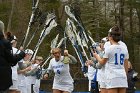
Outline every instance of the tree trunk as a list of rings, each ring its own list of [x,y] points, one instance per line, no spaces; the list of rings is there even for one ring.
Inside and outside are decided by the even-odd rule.
[[[119,12],[120,16],[119,19],[119,23],[120,29],[122,33],[122,41],[123,41],[125,29],[124,28],[124,4],[125,0],[120,0],[120,8]]]
[[[139,28],[139,33],[140,31],[140,9],[136,8],[138,19],[139,24],[138,22],[139,26],[138,25]]]
[[[129,9],[130,13],[130,16],[129,14],[130,19],[129,24],[130,22],[130,31],[132,35],[133,32],[133,21],[132,17],[133,13],[132,15],[133,12],[132,11],[133,7],[132,9],[132,4],[130,2],[129,8],[130,6],[130,11]],[[129,1],[131,2],[132,0]]]
[[[115,16],[114,14],[115,20],[115,24],[119,23],[118,22],[118,18],[117,11],[115,4],[116,6],[116,0],[114,0],[114,10]]]
[[[133,31],[133,11],[132,2],[131,4],[132,0],[130,0],[129,7],[130,8],[129,11],[129,15],[130,21],[129,19],[130,30],[130,34],[131,36],[130,37],[132,41],[133,42],[129,45],[132,46],[129,48],[131,48],[129,52],[130,52],[130,56],[133,56],[134,54],[134,41],[133,36],[134,38]],[[134,57],[131,57],[131,62],[134,62]]]
[[[106,12],[106,6],[107,8],[106,3],[108,1],[105,0],[105,21],[106,19],[106,15],[107,17]]]
[[[4,2],[4,0],[0,0],[0,3]]]
[[[14,10],[15,2],[15,0],[12,0],[12,7],[11,12],[9,18],[7,29],[7,31],[10,31],[11,29],[11,23]]]

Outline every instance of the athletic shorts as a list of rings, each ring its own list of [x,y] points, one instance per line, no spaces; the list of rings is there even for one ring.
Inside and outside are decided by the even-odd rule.
[[[57,89],[62,91],[66,91],[70,93],[72,92],[74,88],[73,83],[71,84],[55,84],[53,85],[53,89]]]
[[[106,83],[106,87],[107,89],[110,88],[127,88],[128,86],[127,79],[125,78],[114,78],[112,79],[107,79],[105,83]]]
[[[13,80],[13,82],[12,80],[13,84],[9,89],[10,90],[18,90],[18,80]]]
[[[105,82],[98,82],[99,84],[99,88],[106,88],[106,86]]]

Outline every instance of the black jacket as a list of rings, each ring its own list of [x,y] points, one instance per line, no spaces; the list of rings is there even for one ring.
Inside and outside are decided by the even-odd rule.
[[[138,82],[138,77],[137,76],[133,76],[135,72],[135,70],[133,69],[129,69],[128,74],[128,84],[127,93],[135,93],[135,84],[137,80]]]
[[[25,55],[25,53],[23,52],[21,52],[17,55],[13,55],[12,52],[12,47],[10,43],[10,42],[5,39],[1,39],[0,42],[0,91],[3,90],[5,90],[9,88],[12,84],[12,73],[11,66],[13,66],[17,64],[17,62],[21,60]]]

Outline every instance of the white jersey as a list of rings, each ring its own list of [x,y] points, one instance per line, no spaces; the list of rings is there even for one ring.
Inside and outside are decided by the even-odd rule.
[[[59,61],[54,60],[56,59],[54,58],[53,57],[50,61],[50,63],[48,69],[48,70],[52,70],[55,74],[53,84],[53,89],[58,89],[64,91],[72,92],[73,90],[73,80],[70,74],[69,69],[70,71],[69,64],[64,64],[62,61],[64,57],[62,55]]]
[[[105,83],[105,76],[106,78],[105,73],[105,65],[103,65],[101,69],[98,69],[97,75],[97,79],[99,86],[99,88],[106,88]],[[100,57],[103,58],[104,52],[105,51],[100,51],[99,54]]]
[[[104,49],[108,48],[111,44],[110,41],[106,42],[104,45]],[[123,46],[127,49],[127,47],[125,43],[121,41],[118,42],[118,43]]]
[[[17,80],[18,78],[17,70],[18,64],[16,64],[16,65],[12,67],[12,78],[13,80]],[[16,48],[12,47],[13,54],[18,54],[20,52],[16,52],[19,50]]]
[[[106,84],[106,77],[110,75],[107,74],[106,76],[105,72],[105,68],[107,64],[107,63],[100,69],[102,70],[99,70],[97,75],[97,79],[99,82],[100,88],[106,88],[107,87]],[[104,48],[105,50],[109,48],[111,45],[110,41],[109,41],[104,44]],[[125,43],[121,41],[117,42],[124,47],[127,51],[128,53],[127,47]]]
[[[97,79],[99,86],[99,88],[106,88],[105,81],[105,76],[106,78],[105,71],[105,64],[104,67],[103,65],[101,69],[98,69],[97,75]]]
[[[27,92],[27,87],[26,87],[26,76],[24,74],[21,73],[21,74],[18,74],[18,88],[20,90],[21,93],[29,93]],[[25,61],[23,59],[18,62],[23,62],[24,63]],[[19,67],[18,67],[19,68]],[[19,69],[20,70],[20,69]]]
[[[16,66],[11,67],[12,71],[12,79],[13,85],[8,89],[12,89],[10,90],[15,89],[13,90],[17,89],[18,89],[18,76],[17,72],[18,64],[14,65]],[[18,54],[20,51],[18,53],[18,49],[14,47],[12,47],[12,51],[13,55],[16,54]]]
[[[87,74],[89,82],[89,92],[91,89],[91,80],[93,80],[96,73],[96,69],[89,65],[88,68],[88,73]]]
[[[37,84],[37,80],[39,84],[40,82],[36,79],[36,76],[28,75],[30,76],[26,76],[25,78],[26,82],[26,85],[28,93],[31,93],[31,86],[34,85],[33,88],[34,93],[36,93],[40,93],[38,92],[39,91],[39,87],[41,87],[35,84]],[[37,67],[39,65],[37,64],[32,64],[31,66],[31,70]],[[35,90],[38,90],[38,91],[36,92]],[[34,88],[37,87],[36,89]]]
[[[105,53],[103,57],[104,58],[108,58],[108,60],[105,66],[106,83],[106,85],[107,87],[105,88],[112,88],[123,87],[127,87],[127,78],[124,66],[124,60],[129,58],[128,51],[129,50],[125,49],[127,48],[121,45],[110,45],[109,47],[105,49]]]
[[[87,75],[89,80],[93,80],[94,77],[96,72],[96,69],[89,65],[88,67],[88,71]]]

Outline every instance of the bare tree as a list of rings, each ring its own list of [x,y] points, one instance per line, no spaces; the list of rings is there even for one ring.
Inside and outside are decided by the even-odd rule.
[[[132,0],[129,0],[129,25],[130,29],[129,27],[130,31],[130,38],[133,38],[134,36],[133,32],[134,34],[133,29],[133,11]],[[130,39],[132,40],[132,44],[130,45],[132,50],[130,50],[130,55],[134,55],[134,39]],[[134,62],[134,57],[133,58],[132,56],[131,61]]]
[[[107,16],[106,10],[107,4],[106,6],[107,1],[105,0],[105,21]]]
[[[119,15],[120,13],[119,19],[119,23],[120,29],[122,32],[122,40],[123,40],[125,28],[124,30],[124,6],[125,0],[120,0],[120,6]]]
[[[1,3],[5,0],[0,0],[0,4]]]
[[[140,31],[140,9],[138,8],[136,8],[137,13],[138,17],[139,27],[138,25],[139,29],[139,33]]]
[[[130,26],[130,31],[132,35],[133,32],[133,16],[132,18],[133,14],[133,10],[132,3],[131,4],[132,0],[130,0],[129,6],[130,10],[129,8],[130,16],[129,14],[130,22],[129,20]]]
[[[16,0],[12,0],[12,5],[11,12],[9,18],[7,29],[7,31],[10,31],[11,29],[11,25],[12,17],[14,12],[14,8]]]

